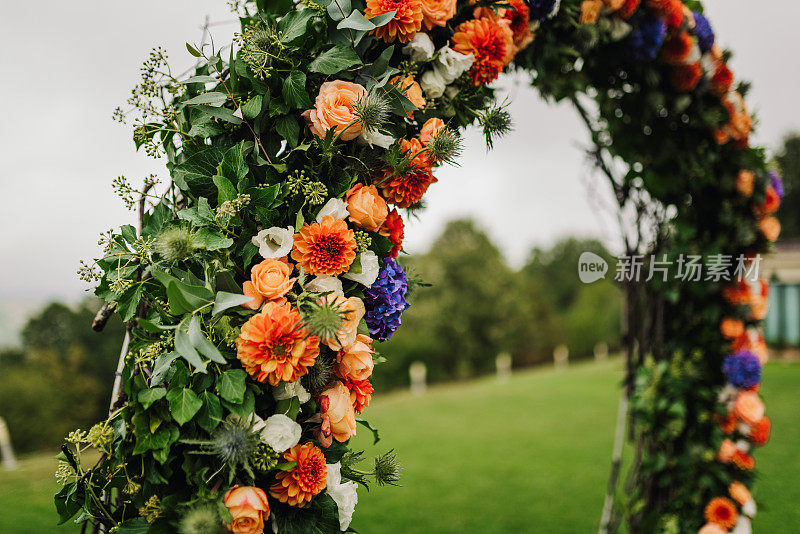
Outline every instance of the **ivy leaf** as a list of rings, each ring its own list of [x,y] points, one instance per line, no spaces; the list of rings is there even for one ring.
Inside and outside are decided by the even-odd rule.
[[[196,421],[200,427],[210,433],[218,426],[222,418],[222,409],[220,401],[218,397],[209,391],[204,391],[198,396],[204,404],[198,413]]]
[[[217,174],[212,179],[218,190],[218,206],[227,201],[235,199],[237,195],[236,189],[228,178]]]
[[[226,94],[219,92],[208,92],[196,96],[184,102],[186,105],[209,105],[213,107],[220,107],[226,101],[228,97]]]
[[[279,28],[281,32],[281,42],[285,44],[290,44],[297,40],[305,34],[309,22],[316,15],[316,10],[307,8],[296,11],[290,11],[287,15],[283,17],[279,23]]]
[[[218,82],[218,79],[216,77],[208,75],[197,75],[189,78],[179,83],[184,84],[199,83]]]
[[[166,388],[154,388],[150,389],[141,390],[138,395],[138,400],[146,410],[154,403],[162,398],[166,396]]]
[[[214,295],[211,291],[202,286],[190,285],[180,281],[174,277],[168,276],[166,287],[167,298],[170,305],[170,312],[174,315],[183,315],[187,313],[192,313],[213,303]]]
[[[230,247],[234,243],[233,239],[227,237],[218,230],[204,227],[196,234],[196,241],[207,250],[211,251],[223,249]]]
[[[123,322],[127,322],[131,320],[137,311],[138,305],[142,295],[143,287],[140,283],[135,283],[124,292],[123,293],[118,300],[118,312],[121,316]]]
[[[295,108],[306,109],[313,107],[311,101],[305,87],[306,81],[306,74],[298,70],[292,70],[289,74],[283,81],[282,92],[283,97],[287,104]]]
[[[308,68],[311,72],[315,72],[328,75],[335,74],[350,67],[362,64],[361,59],[351,46],[344,44],[339,44],[324,52],[311,62]]]
[[[210,147],[189,155],[184,162],[173,166],[171,170],[172,177],[176,184],[184,191],[188,190],[198,196],[210,197],[209,191],[217,192],[211,179],[216,173],[217,167],[222,160],[225,152],[218,147]]]
[[[249,168],[244,157],[244,143],[240,143],[227,150],[218,168],[218,174],[225,177],[233,183],[238,184],[249,172]]]
[[[246,386],[245,380],[247,375],[245,371],[241,369],[230,369],[221,374],[217,379],[216,390],[222,398],[232,403],[237,404],[243,403]]]
[[[170,406],[170,412],[177,423],[182,425],[191,420],[197,413],[203,405],[203,401],[190,389],[186,388],[170,390],[166,397]]]
[[[252,98],[242,107],[243,116],[249,119],[254,119],[260,114],[262,106],[262,95],[257,95]]]
[[[212,311],[212,315],[215,316],[230,308],[242,305],[253,300],[250,296],[222,291],[218,291],[216,295],[215,303]]]
[[[300,130],[297,120],[293,116],[283,115],[276,120],[276,130],[280,136],[287,140],[288,145],[293,148],[297,146]]]
[[[222,403],[227,409],[245,419],[247,419],[252,414],[255,407],[255,396],[251,390],[247,390],[245,394],[244,399],[241,404],[232,403],[223,399]]]

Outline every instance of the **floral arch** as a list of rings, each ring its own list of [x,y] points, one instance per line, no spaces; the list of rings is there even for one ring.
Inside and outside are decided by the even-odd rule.
[[[378,434],[365,419],[373,391],[369,378],[379,360],[374,343],[390,338],[401,323],[409,282],[396,258],[402,249],[404,214],[420,209],[437,167],[458,160],[461,128],[478,123],[489,146],[511,128],[511,118],[489,85],[507,68],[525,71],[545,98],[571,101],[592,133],[592,156],[622,209],[636,214],[634,226],[625,228],[626,253],[670,260],[681,270],[684,258],[701,255],[729,258],[716,280],[688,284],[676,273],[647,282],[625,279],[629,437],[635,450],[626,497],[607,509],[601,528],[612,531],[624,523],[631,532],[748,532],[756,507],[749,489],[755,476],[752,449],[767,442],[771,425],[757,391],[766,350],[758,328],[767,308],[764,282],[731,280],[738,266],[748,270],[780,232],[775,213],[783,193],[780,178],[766,167],[764,151],[747,143],[752,125],[744,103],[748,84],[736,81],[698,0],[307,0],[231,2],[243,25],[230,47],[186,44],[197,65],[183,77],[171,74],[161,49],[152,51],[126,109],[114,113],[123,122],[133,114],[135,146],[165,160],[171,179],[164,185],[149,177],[140,192],[119,178],[114,185],[129,205],[140,208],[140,227],[125,226],[104,236],[103,256],[81,270],[83,277],[97,282],[96,294],[107,302],[95,321],[97,330],[114,311],[129,325],[108,420],[85,432],[74,432],[64,447],[56,505],[61,516],[102,532],[262,532],[336,532],[348,530],[360,483],[396,484],[399,474],[391,450],[367,469],[356,466],[362,454],[347,447],[358,426]],[[104,453],[96,465],[82,465],[80,451],[92,445]]]

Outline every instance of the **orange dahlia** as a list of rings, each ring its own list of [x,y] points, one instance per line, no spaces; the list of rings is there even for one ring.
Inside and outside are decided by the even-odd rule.
[[[625,0],[623,6],[614,14],[624,19],[629,19],[638,9],[642,0]]]
[[[349,269],[356,256],[355,250],[356,244],[353,231],[348,228],[344,220],[325,215],[320,221],[305,225],[294,237],[294,245],[291,256],[307,274],[316,275],[337,276]]]
[[[468,73],[474,85],[478,85],[490,83],[498,77],[507,61],[513,52],[513,37],[512,32],[507,23],[503,23],[487,18],[468,20],[458,26],[452,38],[454,51],[464,54],[473,54],[474,62]]]
[[[259,313],[253,316],[243,325],[239,336],[236,341],[238,358],[251,376],[260,382],[268,382],[275,387],[280,381],[293,382],[307,373],[308,368],[313,366],[319,353],[319,340],[314,336],[309,336],[307,331],[302,328],[300,314],[287,303],[268,302]]]
[[[350,399],[355,411],[360,414],[363,413],[364,408],[368,407],[371,400],[371,394],[375,391],[368,379],[366,379],[359,381],[354,381],[349,379],[343,378],[343,382],[350,392]],[[337,369],[337,377],[339,373]]]
[[[372,33],[386,42],[393,42],[396,38],[403,43],[410,41],[421,28],[423,19],[422,0],[366,0],[365,18],[372,18],[392,11],[396,11],[395,15],[391,21],[379,28],[375,29]]]
[[[390,168],[375,179],[375,183],[380,189],[387,202],[402,208],[406,208],[420,201],[430,185],[438,181],[432,174],[427,151],[423,152],[425,147],[417,138],[409,140],[403,139],[401,143],[402,151],[410,160],[413,156],[411,170],[405,174],[397,175]]]
[[[287,471],[280,471],[276,476],[276,482],[270,488],[270,495],[282,502],[292,506],[303,507],[316,495],[326,488],[326,480],[327,472],[326,461],[322,451],[311,443],[307,443],[303,445],[296,445],[282,455],[287,462],[296,462],[296,466]]]
[[[662,47],[661,52],[664,62],[671,65],[679,65],[684,63],[691,53],[694,45],[694,39],[689,33],[684,31],[667,40]]]
[[[392,243],[394,245],[388,253],[389,256],[396,258],[402,248],[402,244],[404,237],[404,223],[402,217],[396,209],[393,209],[389,214],[379,232],[382,236],[387,237]]]
[[[754,446],[763,446],[768,442],[771,430],[771,420],[766,416],[765,416],[751,425],[750,432],[748,437]]]
[[[714,497],[709,503],[705,509],[705,516],[708,522],[716,524],[724,528],[729,529],[735,525],[738,518],[738,514],[736,506],[731,500],[726,497]]]
[[[515,44],[520,40],[525,38],[529,32],[530,18],[530,8],[521,0],[509,0],[510,9],[504,9],[502,13],[502,18],[508,21]]]
[[[684,92],[688,92],[694,89],[699,82],[702,76],[702,68],[699,62],[694,64],[677,66],[672,68],[669,75],[670,81],[673,86],[677,91]]]
[[[716,68],[714,73],[711,78],[709,87],[711,92],[715,95],[720,97],[726,94],[730,89],[733,83],[734,79],[733,73],[726,63],[720,63]]]
[[[731,461],[740,469],[745,471],[749,471],[753,470],[755,465],[755,461],[753,457],[747,453],[744,452],[737,448],[733,455]]]

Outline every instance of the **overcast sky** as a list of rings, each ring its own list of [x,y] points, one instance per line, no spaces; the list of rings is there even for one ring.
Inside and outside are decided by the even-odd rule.
[[[164,163],[134,152],[130,128],[111,121],[112,110],[125,101],[151,46],[162,45],[169,53],[173,67],[181,70],[192,63],[183,42],[199,40],[201,23],[207,14],[214,21],[232,20],[224,0],[139,0],[134,3],[109,0],[50,1],[37,2],[5,2],[0,24],[0,57],[2,61],[0,144],[3,208],[0,212],[0,304],[25,301],[38,303],[47,298],[76,299],[85,287],[74,274],[79,261],[98,254],[97,235],[102,231],[134,220],[111,190],[111,180],[121,173],[135,180],[153,171],[167,179]],[[599,237],[614,244],[615,227],[589,198],[606,193],[589,179],[580,144],[587,139],[576,117],[567,106],[546,106],[520,78],[503,80],[512,98],[516,130],[487,155],[480,136],[470,132],[461,168],[443,168],[427,196],[429,208],[419,221],[408,224],[406,246],[411,252],[425,251],[447,220],[458,216],[474,216],[500,246],[513,265],[520,265],[532,245],[548,245],[561,236],[572,234]],[[798,83],[796,24],[800,17],[800,2],[785,0],[753,3],[742,0],[712,0],[706,3],[719,42],[736,52],[732,64],[737,75],[755,81],[749,102],[761,122],[755,141],[773,149],[788,130],[800,128],[796,103]],[[237,26],[232,24],[213,27],[217,43],[227,42]]]

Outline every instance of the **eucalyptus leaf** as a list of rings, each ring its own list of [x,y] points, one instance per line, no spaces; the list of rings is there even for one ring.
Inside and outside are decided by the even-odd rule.
[[[229,98],[226,94],[219,92],[208,92],[196,96],[184,102],[186,105],[200,105],[202,104],[217,107],[221,106]]]
[[[187,316],[181,323],[176,332],[174,343],[176,351],[195,369],[202,373],[207,373],[206,364],[201,358],[190,339],[187,321],[191,319]]]
[[[223,291],[218,291],[216,295],[215,302],[211,315],[215,316],[230,308],[242,305],[253,300],[251,296],[240,294],[236,294]]]

